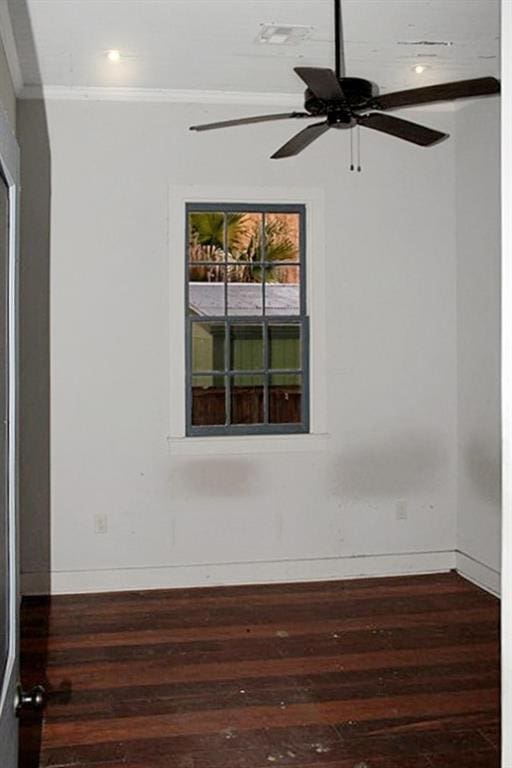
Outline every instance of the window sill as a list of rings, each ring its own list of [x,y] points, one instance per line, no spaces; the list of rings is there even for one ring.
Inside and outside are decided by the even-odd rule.
[[[241,436],[175,437],[169,436],[167,440],[170,454],[174,456],[244,454],[306,452],[327,450],[331,436],[327,433],[308,434],[254,435]]]

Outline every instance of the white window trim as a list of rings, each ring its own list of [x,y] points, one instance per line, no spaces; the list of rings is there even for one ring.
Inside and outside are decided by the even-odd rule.
[[[168,438],[169,449],[172,454],[269,452],[280,451],[307,451],[325,448],[330,436],[327,431],[326,332],[326,298],[325,207],[323,190],[316,188],[288,187],[251,187],[195,186],[171,186],[170,194],[168,240],[169,244],[170,391],[170,426]],[[185,332],[184,289],[185,283],[185,204],[200,202],[275,204],[303,204],[306,208],[306,236],[307,306],[310,324],[310,434],[186,437]]]

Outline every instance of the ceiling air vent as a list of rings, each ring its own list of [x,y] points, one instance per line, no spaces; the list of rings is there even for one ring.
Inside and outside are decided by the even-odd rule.
[[[274,23],[265,23],[260,25],[261,27],[256,42],[261,44],[280,45],[296,45],[309,37],[313,31],[313,27],[309,26],[295,25],[281,25]]]

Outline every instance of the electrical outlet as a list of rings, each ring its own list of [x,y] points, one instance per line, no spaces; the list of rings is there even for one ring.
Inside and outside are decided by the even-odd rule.
[[[94,517],[94,530],[95,534],[106,534],[108,530],[108,518],[106,514],[96,514]]]
[[[397,500],[395,504],[395,512],[397,520],[405,520],[408,518],[408,514],[407,501],[405,500]]]

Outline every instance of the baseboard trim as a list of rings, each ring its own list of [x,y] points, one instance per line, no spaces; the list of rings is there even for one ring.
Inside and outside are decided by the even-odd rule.
[[[500,598],[501,590],[501,576],[500,572],[464,552],[457,550],[455,554],[456,562],[456,570],[462,576],[473,583],[494,595]]]
[[[138,568],[107,570],[57,571],[50,573],[24,573],[21,577],[22,593],[26,595],[45,594],[69,594],[188,587],[294,582],[393,576],[445,572],[455,568],[455,553],[451,551],[425,552],[351,556],[347,557],[197,565],[185,565],[151,568]]]

